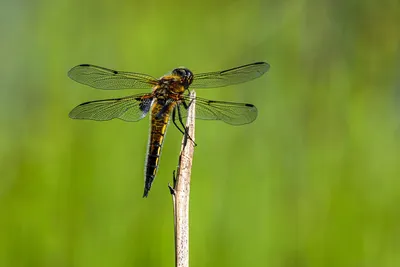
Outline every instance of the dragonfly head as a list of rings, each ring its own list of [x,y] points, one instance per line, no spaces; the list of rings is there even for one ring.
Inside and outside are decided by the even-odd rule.
[[[187,89],[192,82],[193,80],[193,74],[189,69],[185,68],[177,68],[172,71],[172,75],[174,75],[179,76],[182,80],[184,87]]]

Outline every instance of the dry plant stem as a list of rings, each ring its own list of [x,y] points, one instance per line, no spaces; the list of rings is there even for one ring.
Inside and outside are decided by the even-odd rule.
[[[175,250],[175,266],[180,267],[189,267],[189,207],[190,185],[191,170],[194,150],[195,128],[195,93],[193,90],[190,95],[192,101],[189,108],[186,125],[187,137],[185,134],[183,137],[180,156],[179,159],[178,172],[174,184],[174,188],[170,187],[173,199],[174,213]]]

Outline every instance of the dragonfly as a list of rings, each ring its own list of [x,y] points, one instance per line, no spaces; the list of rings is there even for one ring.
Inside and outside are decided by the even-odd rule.
[[[150,93],[143,93],[117,98],[89,101],[76,106],[69,114],[69,118],[102,121],[106,121],[116,118],[130,122],[135,122],[141,120],[149,114],[151,124],[145,164],[145,172],[144,177],[145,183],[143,197],[147,197],[157,173],[159,161],[166,132],[170,121],[185,135],[186,129],[182,120],[188,117],[188,109],[191,103],[188,89],[217,88],[247,82],[260,77],[270,68],[269,64],[265,62],[257,62],[221,71],[196,74],[184,67],[177,68],[158,79],[146,74],[131,72],[119,71],[88,64],[77,65],[68,72],[68,77],[77,82],[98,89],[108,90],[129,89],[152,89]],[[257,108],[252,104],[210,100],[196,97],[196,118],[204,120],[219,120],[231,125],[243,125],[253,122],[257,116]],[[183,131],[178,123],[185,129]]]

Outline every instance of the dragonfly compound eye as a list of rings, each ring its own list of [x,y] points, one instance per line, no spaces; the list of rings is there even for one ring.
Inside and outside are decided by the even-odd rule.
[[[172,72],[173,75],[176,75],[182,78],[184,78],[183,79],[187,85],[187,86],[190,85],[193,79],[193,74],[189,69],[185,68],[176,68],[178,69],[174,69]]]
[[[190,70],[186,69],[185,70],[185,79],[187,82],[189,86],[192,82],[193,80],[193,74]]]

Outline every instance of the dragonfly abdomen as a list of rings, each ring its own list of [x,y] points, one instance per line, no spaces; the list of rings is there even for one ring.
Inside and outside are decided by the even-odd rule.
[[[145,166],[145,184],[143,197],[147,197],[149,191],[157,173],[157,171],[159,163],[160,155],[161,157],[162,142],[156,141],[152,141],[149,145],[146,163]]]
[[[160,105],[156,105],[152,108],[151,117],[151,131],[149,139],[148,149],[145,167],[145,181],[144,192],[143,197],[147,197],[149,191],[157,173],[158,166],[164,140],[166,134],[167,128],[169,121],[169,117],[173,108],[172,104],[170,107],[166,108]],[[160,110],[164,111],[161,117],[160,115]]]

